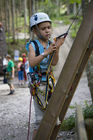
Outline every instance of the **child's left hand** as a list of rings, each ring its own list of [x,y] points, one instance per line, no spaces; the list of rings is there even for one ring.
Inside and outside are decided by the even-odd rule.
[[[56,47],[59,48],[60,48],[60,47],[64,42],[65,38],[58,38],[56,41]]]

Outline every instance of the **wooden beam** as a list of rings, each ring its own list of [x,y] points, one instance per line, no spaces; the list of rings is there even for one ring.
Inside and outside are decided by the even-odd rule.
[[[85,126],[84,118],[83,115],[81,107],[78,105],[76,107],[76,122],[77,134],[78,140],[88,140],[86,131]]]
[[[75,40],[73,44],[69,54],[63,68],[59,78],[57,84],[55,88],[55,91],[51,98],[47,109],[41,122],[41,124],[38,130],[37,134],[35,138],[35,140],[49,140],[55,127],[57,118],[59,116],[65,102],[67,96],[70,90],[75,78],[77,71],[79,68],[84,56],[87,49],[89,45],[91,40],[93,37],[93,15],[92,17],[93,9],[93,2],[90,3],[92,4],[90,4],[86,14],[86,19],[85,17],[80,27],[79,31]]]
[[[88,140],[93,140],[93,118],[88,118],[86,119],[85,120],[85,125],[88,138]]]
[[[86,65],[88,61],[89,57],[90,56],[93,49],[93,37],[92,39],[89,46],[86,51],[85,55],[84,55],[82,63],[81,63],[79,68],[77,72],[74,80],[68,94],[66,98],[63,106],[60,114],[59,117],[61,121],[62,122],[64,118],[70,103],[72,99],[77,86],[79,82],[81,76]],[[55,140],[60,127],[61,126],[55,126],[54,130],[53,131],[51,136],[51,140]]]

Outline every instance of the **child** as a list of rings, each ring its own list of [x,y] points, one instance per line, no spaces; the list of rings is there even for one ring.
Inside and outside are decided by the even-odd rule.
[[[28,57],[26,57],[25,68],[26,76],[27,78],[27,74],[29,71],[29,64]],[[28,81],[25,83],[28,84]]]
[[[14,63],[11,59],[11,56],[9,55],[7,55],[6,58],[8,60],[7,71],[7,82],[10,88],[10,93],[7,95],[11,95],[14,94],[14,90],[15,92],[13,83],[14,75]]]
[[[3,83],[7,83],[6,73],[7,71],[7,66],[8,62],[6,58],[6,54],[5,57],[3,59],[3,70],[4,76]]]
[[[36,114],[36,130],[38,127],[38,123],[39,125],[42,118],[44,112],[42,110],[44,110],[45,110],[48,103],[50,97],[48,93],[46,97],[44,96],[46,95],[42,95],[44,90],[46,93],[46,86],[47,84],[50,86],[47,86],[49,91],[48,92],[50,93],[54,91],[52,90],[51,90],[54,84],[54,80],[53,73],[51,75],[51,67],[49,70],[49,65],[55,66],[57,64],[59,57],[59,50],[60,46],[64,43],[64,38],[61,38],[56,41],[52,42],[49,41],[50,37],[51,37],[52,29],[52,22],[47,14],[45,13],[40,12],[33,15],[32,16],[30,19],[30,25],[31,29],[33,32],[37,37],[37,39],[31,42],[30,43],[28,50],[29,53],[28,54],[29,60],[30,70],[32,77],[32,81],[37,81],[36,83],[39,87],[39,91],[37,87],[36,89],[38,90],[34,92],[32,89],[32,94],[36,94],[33,97],[35,106]],[[47,79],[49,76],[50,76],[50,77],[47,83]],[[41,111],[40,107],[40,105],[42,109]],[[49,85],[49,83],[53,83],[51,84]],[[38,100],[38,103],[37,102],[36,100]],[[48,99],[46,100],[45,98],[46,98]],[[52,58],[53,56],[53,60]],[[46,75],[50,75],[48,76]],[[35,84],[34,85],[35,87]],[[38,104],[39,103],[39,106]],[[34,132],[35,134],[35,131]],[[34,139],[34,136],[33,137]]]
[[[25,67],[26,59],[26,54],[24,53],[22,54],[23,62],[23,63]],[[24,80],[27,81],[27,77],[25,69],[24,70]]]
[[[22,63],[23,59],[20,57],[19,56],[19,61],[17,66],[18,70],[18,75],[19,85],[23,85],[24,83],[24,68],[22,71],[22,67],[23,61]]]

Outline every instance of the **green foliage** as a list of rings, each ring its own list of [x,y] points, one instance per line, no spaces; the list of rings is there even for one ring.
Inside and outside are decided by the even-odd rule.
[[[62,16],[55,18],[57,19],[53,18],[52,19],[52,20],[57,21],[61,21],[66,25],[70,25],[72,21],[71,18],[72,20],[73,15],[62,15]]]
[[[62,21],[65,25],[69,25],[73,22],[74,18],[75,20],[73,24],[70,29],[70,34],[72,38],[75,38],[80,26],[82,20],[82,16],[78,16],[76,17],[72,14],[68,15],[63,15],[59,17],[55,18],[57,19],[53,18],[51,18],[55,21]]]
[[[16,31],[18,31],[18,32],[23,32],[24,33],[24,30],[25,30],[25,32],[28,32],[29,30],[28,30],[29,28],[28,27],[29,27],[29,17],[27,17],[27,24],[28,26],[26,26],[26,28],[24,27],[24,17],[21,16],[17,17],[17,25],[15,23]],[[17,26],[17,27],[16,26]]]
[[[74,115],[71,115],[69,118],[65,119],[61,125],[60,129],[66,131],[67,130],[71,130],[74,126],[75,128],[75,119]]]
[[[76,20],[72,26],[71,28],[71,32],[70,33],[72,38],[75,38],[81,24],[82,18],[81,16],[78,16]]]
[[[25,48],[25,44],[24,46],[25,42],[25,40],[19,40],[19,41],[14,43],[12,39],[8,42],[10,42],[8,45],[8,53],[11,54],[12,58],[14,58],[14,50],[19,50],[20,54],[20,55],[25,52],[26,54],[27,52]]]
[[[64,120],[63,121],[61,125],[60,130],[65,131],[73,129],[75,126],[75,117],[76,119],[75,114],[72,114],[72,115]],[[86,103],[84,109],[83,107],[83,111],[84,119],[91,118],[93,118],[93,104],[89,105]]]
[[[46,14],[47,12],[49,16],[52,17],[56,17],[57,11],[56,12],[57,9],[56,4],[52,2],[51,1],[51,0],[50,1],[46,0],[44,4],[43,2],[43,5],[44,9],[43,9]]]
[[[71,109],[75,109],[76,107],[72,105],[70,105],[69,108]]]
[[[57,1],[55,0],[46,0],[43,2],[41,2],[39,10],[40,11],[47,13],[51,18],[55,18],[60,16],[60,11],[62,13],[66,11],[66,5],[64,8],[61,0],[60,1],[60,8],[58,4],[57,6]]]
[[[92,105],[88,106],[90,105],[86,105],[86,108],[83,109],[84,115],[85,120],[87,118],[93,118],[93,103]]]
[[[62,20],[65,25],[71,24],[70,15],[69,17],[67,16],[62,16]]]
[[[80,4],[82,0],[68,0],[70,1],[67,0],[62,1],[67,4],[72,4],[76,3]]]
[[[70,0],[70,2],[71,4],[76,3],[80,4],[81,2],[81,0]]]

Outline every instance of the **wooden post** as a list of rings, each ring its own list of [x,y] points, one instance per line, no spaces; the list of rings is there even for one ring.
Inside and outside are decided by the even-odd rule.
[[[63,68],[59,78],[58,81],[57,85],[56,85],[54,94],[52,96],[48,105],[48,107],[41,122],[41,124],[38,130],[37,134],[35,138],[35,140],[50,140],[50,139],[55,127],[57,118],[60,114],[62,110],[67,97],[73,83],[75,79],[77,72],[78,71],[80,66],[82,62],[87,49],[93,37],[93,15],[92,17],[93,9],[93,2],[91,2],[88,9],[85,17],[80,27],[79,31],[75,40],[73,44],[69,54]],[[53,138],[52,140],[54,140]]]
[[[83,115],[81,107],[78,105],[76,107],[76,122],[77,134],[78,140],[88,140],[86,131],[85,126]]]
[[[87,118],[89,119],[85,119],[85,125],[88,138],[88,140],[93,140],[93,118]]]
[[[89,46],[86,51],[85,55],[84,55],[82,63],[81,63],[79,68],[77,72],[74,80],[72,84],[71,89],[70,89],[66,99],[65,100],[65,101],[60,114],[59,117],[61,121],[62,122],[64,118],[70,103],[72,99],[77,86],[79,82],[81,76],[86,65],[90,55],[91,55],[91,53],[93,49],[93,37],[92,39]],[[55,126],[55,128],[52,133],[51,138],[51,140],[53,139],[54,140],[56,137],[59,130],[60,126]]]

